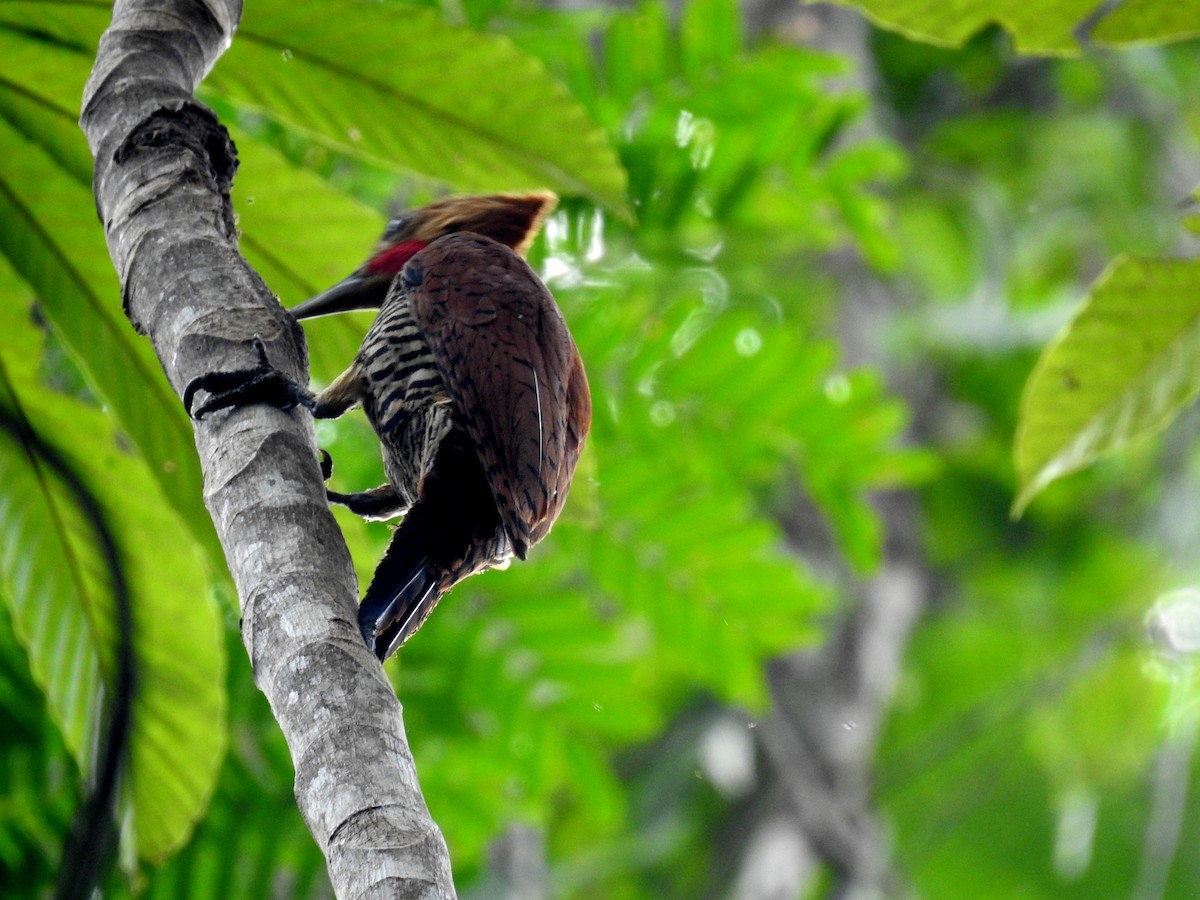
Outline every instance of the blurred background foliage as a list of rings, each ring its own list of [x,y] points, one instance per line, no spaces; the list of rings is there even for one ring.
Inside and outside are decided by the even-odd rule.
[[[863,877],[811,834],[780,792],[792,779],[759,736],[782,706],[824,702],[768,677],[772,665],[838,646],[867,587],[899,556],[921,574],[919,626],[863,636],[878,653],[902,658],[861,772],[886,869],[876,888],[935,897],[1190,896],[1200,864],[1200,809],[1191,780],[1197,723],[1188,657],[1163,653],[1190,601],[1155,606],[1156,596],[1195,579],[1198,418],[1187,409],[1170,432],[1050,488],[1015,522],[1012,447],[1023,385],[1040,354],[1114,255],[1169,257],[1193,252],[1179,219],[1199,170],[1200,60],[1195,45],[1095,51],[1075,60],[1017,56],[1011,35],[976,23],[941,49],[863,25],[856,13],[720,0],[565,8],[516,0],[364,4],[251,3],[239,35],[200,93],[233,132],[242,166],[234,189],[244,253],[287,307],[347,273],[372,244],[388,212],[450,191],[553,187],[563,198],[531,255],[561,304],[587,364],[596,407],[594,429],[564,518],[530,562],[463,584],[392,664],[427,802],[446,835],[464,896],[504,896],[504,844],[530,835],[552,897],[825,896]],[[204,511],[187,423],[142,340],[126,324],[90,197],[90,161],[73,119],[108,10],[101,3],[6,3],[0,11],[0,298],[0,398],[18,405],[99,484],[119,470],[125,490],[102,493],[138,572],[140,621],[189,622],[187,645],[153,654],[146,680],[201,682],[189,699],[146,701],[139,721],[147,758],[127,799],[126,870],[110,891],[158,897],[328,897],[323,861],[293,805],[289,758],[236,637],[237,605]],[[94,572],[61,586],[62,555],[83,542],[51,489],[29,501],[31,462],[2,445],[0,584],[9,614],[0,621],[0,894],[37,897],[50,882],[89,754],[96,702],[78,667],[106,670],[108,612]],[[367,425],[353,416],[318,428],[343,491],[383,480]],[[349,317],[308,327],[314,383],[328,383],[352,356],[368,320]],[[338,513],[363,580],[382,552],[389,531]],[[764,850],[759,825],[781,817],[795,825],[780,857]],[[184,562],[155,568],[164,540]],[[1017,30],[1017,46],[1062,51]]]

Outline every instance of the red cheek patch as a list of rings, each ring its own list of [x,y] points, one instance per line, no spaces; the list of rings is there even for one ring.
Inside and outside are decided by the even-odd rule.
[[[384,251],[371,259],[367,264],[366,269],[373,274],[394,274],[399,273],[407,261],[425,246],[427,242],[414,240],[402,242]]]

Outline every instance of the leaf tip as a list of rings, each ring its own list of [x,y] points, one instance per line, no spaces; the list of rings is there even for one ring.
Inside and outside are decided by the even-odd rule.
[[[1037,492],[1036,490],[1032,490],[1028,485],[1019,490],[1010,507],[1009,514],[1009,520],[1015,522],[1020,520]]]

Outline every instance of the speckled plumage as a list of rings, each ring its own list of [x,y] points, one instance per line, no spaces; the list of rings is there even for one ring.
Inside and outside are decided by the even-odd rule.
[[[478,234],[460,233],[438,238],[411,258],[391,287],[350,371],[360,387],[362,405],[382,444],[385,472],[407,513],[364,598],[359,621],[393,649],[419,628],[441,595],[467,576],[527,555],[529,548],[545,537],[562,508],[590,420],[590,399],[581,360],[553,298],[527,264],[506,246]],[[424,567],[424,574],[412,582],[409,570]]]

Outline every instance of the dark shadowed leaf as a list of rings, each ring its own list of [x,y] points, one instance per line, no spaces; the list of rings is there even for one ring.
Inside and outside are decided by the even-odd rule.
[[[36,378],[42,338],[20,308],[8,305],[0,315],[5,338],[0,364],[4,365],[3,403],[20,411],[65,455],[104,508],[122,553],[134,598],[138,685],[126,812],[135,850],[142,859],[159,861],[184,841],[207,804],[225,744],[223,653],[220,619],[195,544],[140,459],[121,449],[109,419],[100,411],[46,388]],[[0,531],[6,536],[0,549],[0,575],[16,633],[29,655],[30,667],[67,745],[84,771],[91,769],[101,673],[111,672],[114,624],[109,576],[87,523],[78,514],[71,496],[43,466],[12,446],[8,437],[0,459]]]

